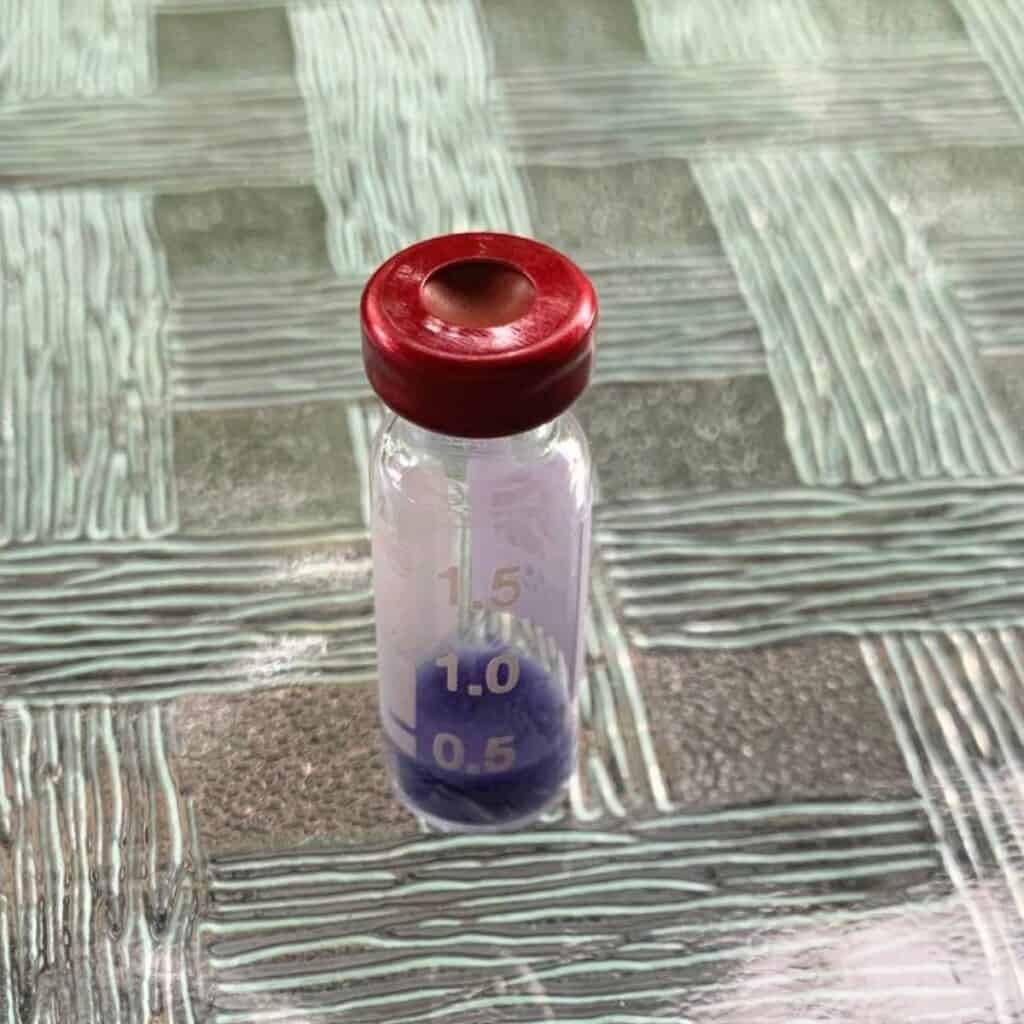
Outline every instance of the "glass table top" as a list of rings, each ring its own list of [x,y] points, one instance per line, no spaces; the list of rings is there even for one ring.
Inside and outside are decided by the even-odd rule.
[[[3,1024],[427,1022],[985,1024],[1024,1021],[1024,8],[1015,0],[201,0],[10,0],[0,5],[0,1020]],[[596,380],[580,407],[599,471],[579,771],[565,804],[535,829],[495,838],[431,835],[391,797],[379,752],[366,486],[368,447],[382,415],[363,377],[356,307],[364,278],[381,259],[416,238],[475,227],[534,235],[566,251],[592,274],[603,304]]]

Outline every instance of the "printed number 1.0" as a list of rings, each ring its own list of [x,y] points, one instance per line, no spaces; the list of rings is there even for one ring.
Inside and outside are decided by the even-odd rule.
[[[446,687],[448,691],[453,693],[458,691],[458,655],[453,651],[448,654],[435,660],[435,666],[446,669]]]
[[[503,695],[512,691],[518,684],[520,677],[520,665],[518,655],[510,653],[503,653],[490,659],[486,666],[484,675],[487,690],[494,695]],[[448,692],[457,693],[459,688],[459,677],[458,672],[459,664],[457,652],[452,651],[435,660],[435,665],[446,670],[445,683]],[[472,696],[479,696],[482,692],[480,684],[469,684],[468,691]]]
[[[506,653],[493,658],[488,662],[485,672],[485,680],[487,688],[490,692],[496,695],[506,694],[515,688],[519,680],[520,672],[519,660],[515,655]],[[502,668],[506,669],[504,681],[501,677]]]

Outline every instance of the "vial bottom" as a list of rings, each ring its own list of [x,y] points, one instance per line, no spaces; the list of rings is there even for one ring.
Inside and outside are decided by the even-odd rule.
[[[560,798],[576,766],[576,720],[564,687],[532,659],[511,647],[467,648],[419,665],[416,675],[416,726],[414,744],[387,741],[394,782],[402,802],[436,826],[451,830],[496,831],[522,826],[541,815]]]

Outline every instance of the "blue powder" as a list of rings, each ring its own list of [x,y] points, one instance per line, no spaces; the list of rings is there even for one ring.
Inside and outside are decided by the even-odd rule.
[[[563,688],[538,664],[511,647],[494,647],[458,650],[458,691],[448,690],[449,668],[430,659],[419,666],[416,675],[416,755],[414,759],[391,743],[398,785],[409,805],[429,818],[458,825],[496,828],[524,821],[544,810],[556,799],[574,769],[576,751],[571,706]],[[499,655],[514,656],[518,664],[518,682],[508,693],[492,693],[486,683],[487,664]],[[507,685],[509,679],[507,662],[496,676],[499,686]]]

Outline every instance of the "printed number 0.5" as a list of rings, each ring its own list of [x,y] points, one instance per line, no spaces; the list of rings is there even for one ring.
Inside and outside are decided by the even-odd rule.
[[[510,770],[515,763],[514,736],[499,736],[488,739],[485,750],[485,769],[489,772],[500,772]]]
[[[465,748],[461,739],[456,735],[441,732],[434,737],[432,754],[436,763],[442,768],[451,771],[457,771],[463,768],[465,761]],[[484,756],[484,771],[497,773],[510,770],[515,764],[514,736],[507,735],[488,738]]]
[[[435,761],[441,768],[454,771],[462,768],[464,762],[465,752],[464,745],[459,737],[449,733],[437,733],[433,742],[433,753]]]

